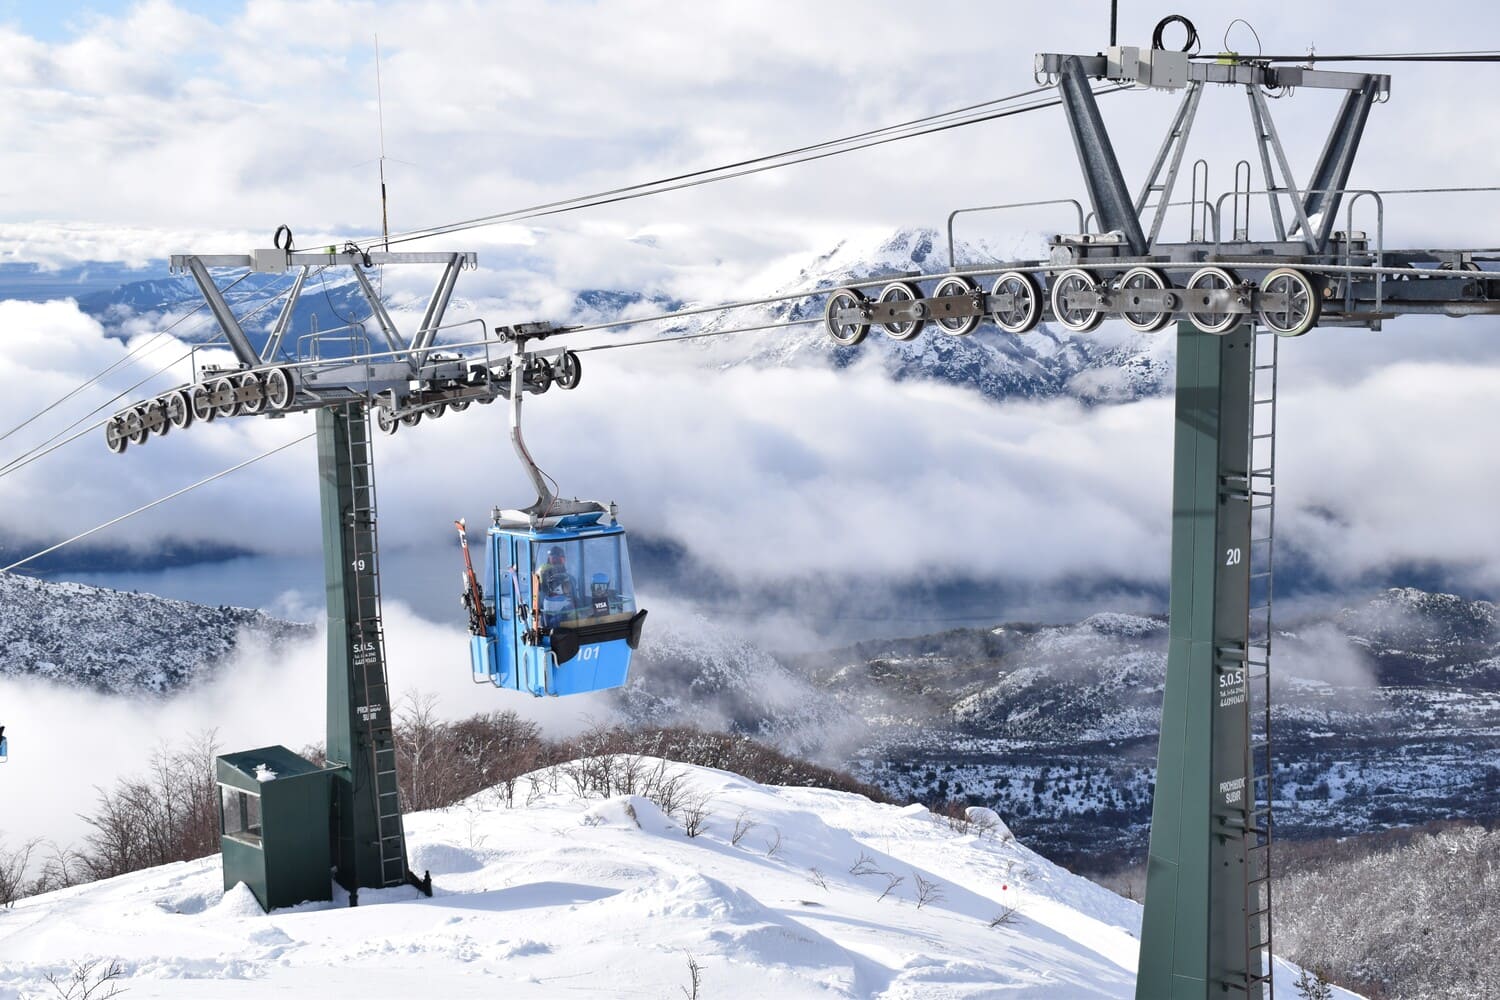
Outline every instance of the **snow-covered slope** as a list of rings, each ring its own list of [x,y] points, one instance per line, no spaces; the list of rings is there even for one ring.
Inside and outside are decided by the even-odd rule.
[[[0,572],[0,675],[32,675],[67,685],[127,695],[162,695],[192,684],[203,669],[227,655],[247,630],[272,643],[311,634],[311,627],[275,619],[258,610],[210,606],[71,583],[53,583]]]
[[[698,837],[686,836],[681,808],[671,817],[645,797],[583,798],[571,793],[565,767],[524,779],[511,809],[489,792],[447,810],[407,817],[413,868],[432,870],[436,895],[425,900],[409,889],[363,892],[355,910],[337,900],[263,914],[243,885],[223,894],[218,857],[154,869],[21,901],[0,915],[0,1000],[20,1000],[75,960],[119,961],[131,999],[231,997],[669,997],[690,986],[689,959],[701,967],[701,997],[1049,998],[1132,997],[1139,907],[1054,866],[997,830],[959,832],[919,807],[897,808],[838,791],[762,786],[726,772],[669,764],[710,811]],[[1290,993],[1290,968],[1281,967],[1277,983]],[[919,906],[922,883],[934,886]]]

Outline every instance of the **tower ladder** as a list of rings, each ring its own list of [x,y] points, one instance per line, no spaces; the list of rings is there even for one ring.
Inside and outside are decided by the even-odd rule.
[[[370,773],[375,789],[380,885],[387,888],[407,883],[407,865],[392,726],[380,595],[372,444],[368,418],[348,423],[352,503],[348,510],[356,615],[351,627],[355,664],[361,671],[363,704],[356,706],[356,745],[364,748],[370,756]]]
[[[1274,785],[1272,763],[1271,702],[1271,676],[1275,503],[1275,475],[1279,336],[1258,326],[1252,334],[1253,354],[1250,433],[1250,502],[1251,530],[1249,552],[1250,587],[1246,652],[1246,714],[1247,751],[1245,928],[1247,960],[1247,995],[1273,1000],[1272,963],[1272,858]]]

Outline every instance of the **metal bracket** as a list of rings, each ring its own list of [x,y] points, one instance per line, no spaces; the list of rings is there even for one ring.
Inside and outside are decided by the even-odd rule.
[[[259,366],[261,360],[208,271],[205,259],[197,256],[187,255],[180,259],[195,281],[236,356],[243,366],[252,367]],[[174,263],[179,259],[174,257]]]
[[[1147,253],[1148,243],[1127,190],[1120,167],[1079,56],[1063,56],[1058,71],[1058,88],[1093,207],[1103,231],[1121,231],[1134,257]]]
[[[428,349],[433,342],[451,298],[458,274],[463,264],[463,255],[455,253],[444,269],[432,294],[420,325],[413,335],[410,345],[410,361],[413,371],[418,370],[427,357]]]

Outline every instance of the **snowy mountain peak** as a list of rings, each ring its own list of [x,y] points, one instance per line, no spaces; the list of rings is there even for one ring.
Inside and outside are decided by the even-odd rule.
[[[273,644],[313,634],[310,627],[280,620],[257,610],[210,606],[71,583],[56,583],[0,572],[0,675],[34,676],[65,685],[127,695],[165,695],[192,684],[205,668],[227,655],[246,633],[254,633]]]

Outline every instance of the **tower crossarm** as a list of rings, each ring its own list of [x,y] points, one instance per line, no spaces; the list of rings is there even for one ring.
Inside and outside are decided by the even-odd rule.
[[[1035,59],[1035,73],[1039,80],[1045,77],[1054,81],[1060,75],[1067,60],[1077,59],[1085,76],[1095,79],[1167,90],[1180,90],[1192,83],[1257,86],[1273,89],[1290,88],[1310,88],[1359,91],[1371,85],[1382,101],[1389,95],[1390,75],[1323,70],[1299,66],[1275,66],[1257,62],[1252,58],[1226,57],[1224,61],[1203,61],[1195,59],[1185,52],[1129,46],[1111,46],[1103,54],[1081,55],[1058,53],[1039,53]]]

